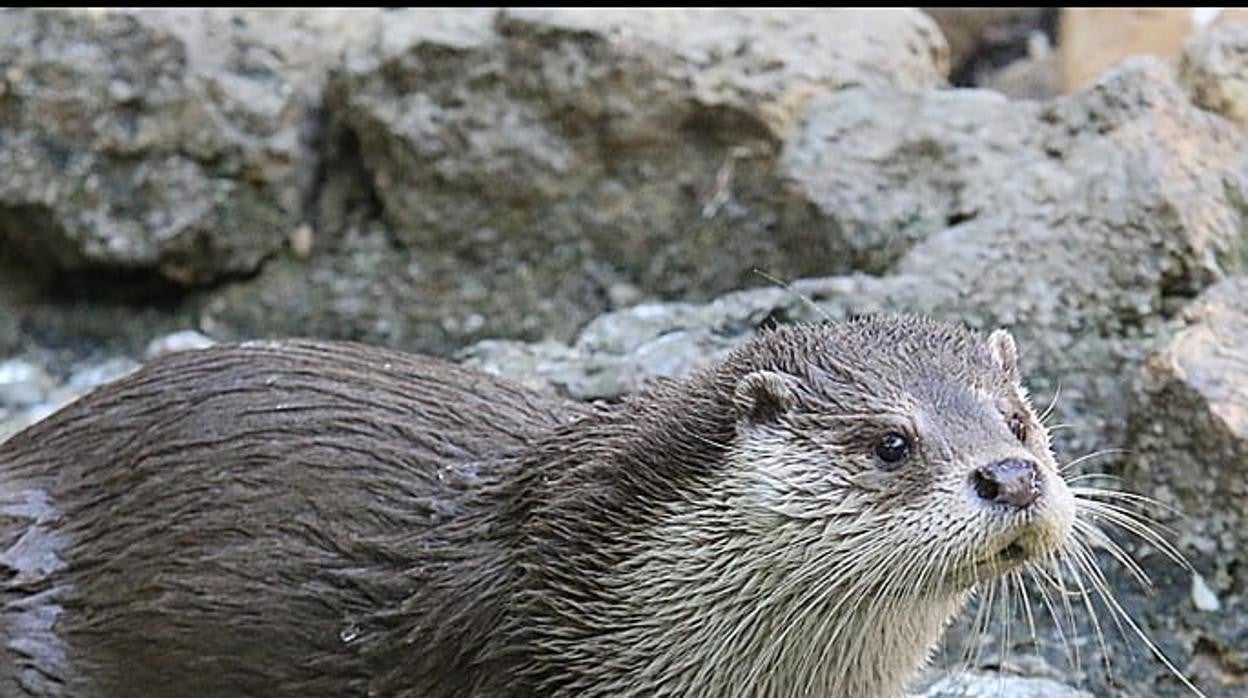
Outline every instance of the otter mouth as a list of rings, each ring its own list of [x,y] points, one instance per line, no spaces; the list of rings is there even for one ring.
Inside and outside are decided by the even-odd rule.
[[[994,557],[994,561],[1010,563],[1022,562],[1028,557],[1028,553],[1018,539],[1016,539],[998,551]]]
[[[1020,535],[1013,539],[989,556],[980,559],[976,564],[972,565],[973,574],[980,579],[996,576],[1025,563],[1031,556]]]

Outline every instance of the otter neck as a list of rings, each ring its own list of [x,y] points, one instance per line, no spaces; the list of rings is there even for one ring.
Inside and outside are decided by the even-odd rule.
[[[923,666],[949,621],[966,602],[967,593],[909,600],[884,597],[876,586],[832,581],[809,557],[846,558],[853,551],[831,547],[825,539],[798,551],[767,547],[764,538],[726,529],[723,519],[699,520],[699,512],[713,511],[709,503],[677,512],[654,532],[654,543],[628,567],[630,580],[619,587],[628,591],[615,602],[625,609],[618,617],[640,619],[640,623],[619,633],[614,656],[633,656],[654,668],[655,685],[635,688],[637,695],[736,695],[744,692],[759,696],[858,696],[884,698],[903,695],[904,682]],[[629,684],[621,684],[619,695],[629,695]]]

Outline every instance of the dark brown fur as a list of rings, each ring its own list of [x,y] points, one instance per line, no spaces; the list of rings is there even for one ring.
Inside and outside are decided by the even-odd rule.
[[[580,639],[607,633],[592,610],[620,592],[611,571],[637,554],[664,503],[682,502],[720,476],[740,420],[732,397],[742,377],[755,370],[779,371],[799,378],[805,403],[848,412],[864,408],[862,381],[946,391],[948,384],[979,385],[1006,396],[1014,376],[996,369],[981,338],[925,320],[784,329],[766,334],[691,380],[662,382],[643,396],[615,406],[592,408],[530,393],[501,380],[443,362],[349,344],[302,341],[231,346],[172,355],[86,397],[0,446],[0,696],[414,696],[576,695],[596,680],[583,667],[627,673],[607,656],[568,662]]]

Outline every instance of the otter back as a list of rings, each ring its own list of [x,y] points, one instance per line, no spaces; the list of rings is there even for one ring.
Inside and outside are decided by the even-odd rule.
[[[293,341],[216,348],[164,357],[118,383],[102,388],[0,446],[0,695],[134,696],[279,695],[365,695],[398,647],[416,675],[451,677],[441,688],[451,694],[473,690],[471,663],[506,654],[490,645],[510,580],[508,529],[495,525],[514,453],[582,409],[440,361],[344,343]],[[402,620],[419,603],[422,628]]]

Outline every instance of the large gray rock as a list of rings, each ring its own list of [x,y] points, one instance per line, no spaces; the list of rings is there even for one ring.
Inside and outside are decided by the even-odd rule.
[[[541,265],[544,276],[583,272],[587,261],[599,261],[620,278],[659,293],[702,296],[760,280],[750,272],[754,265],[797,276],[847,269],[862,261],[843,254],[848,232],[809,210],[800,194],[776,175],[777,155],[798,124],[810,97],[853,86],[910,89],[939,85],[947,68],[943,39],[929,19],[915,11],[621,11],[517,10],[496,14],[484,11],[395,15],[372,47],[354,53],[331,87],[329,108],[358,141],[361,161],[395,235],[424,254],[455,253],[485,266],[492,275],[510,275],[515,264]]]
[[[1182,326],[1169,341],[1152,353],[1140,372],[1132,413],[1128,459],[1123,474],[1128,488],[1153,496],[1182,515],[1169,517],[1162,509],[1151,512],[1179,531],[1180,548],[1201,574],[1193,579],[1192,599],[1177,626],[1183,633],[1201,641],[1213,662],[1209,674],[1230,676],[1248,669],[1248,552],[1248,276],[1240,276],[1215,285],[1199,296],[1182,314]]]
[[[643,299],[683,296],[700,300],[740,286],[766,283],[754,268],[792,277],[863,267],[882,270],[927,229],[858,230],[816,209],[778,167],[779,152],[799,125],[808,99],[854,85],[915,89],[943,83],[944,43],[931,21],[918,12],[497,11],[391,11],[371,43],[353,50],[328,87],[328,166],[317,204],[311,256],[275,258],[258,281],[222,289],[205,302],[206,329],[220,337],[315,333],[445,354],[484,337],[567,339],[601,312]]]
[[[303,198],[310,193],[316,155],[307,142],[320,82],[349,29],[331,27],[330,16],[258,11],[175,10],[171,11],[81,11],[9,9],[0,14],[0,181],[0,247],[49,274],[151,275],[188,286],[254,272],[263,259],[279,249],[302,218]]]

